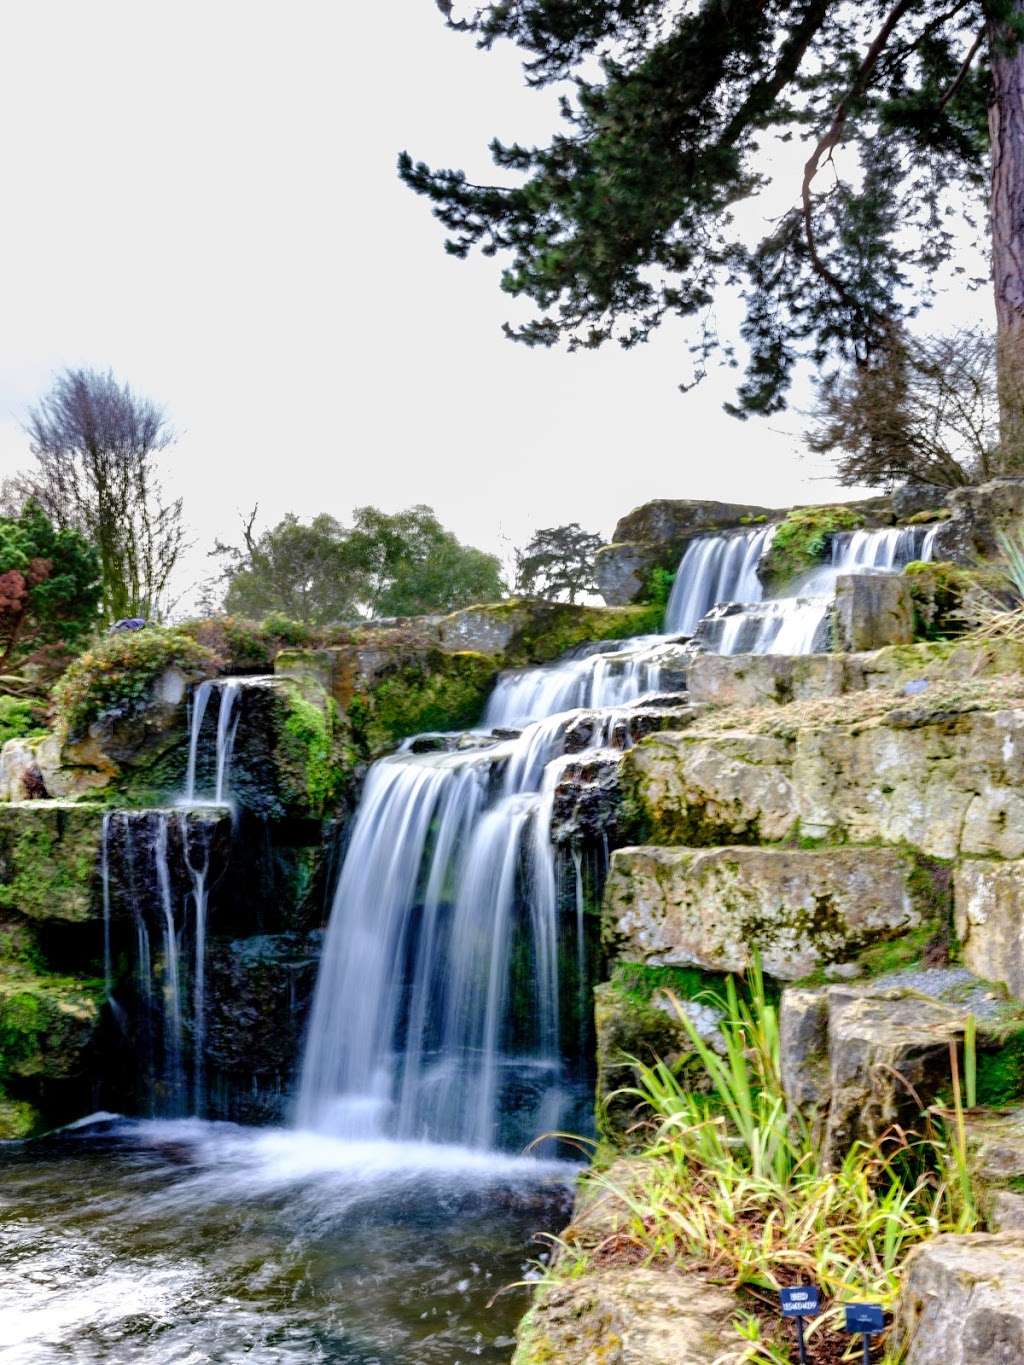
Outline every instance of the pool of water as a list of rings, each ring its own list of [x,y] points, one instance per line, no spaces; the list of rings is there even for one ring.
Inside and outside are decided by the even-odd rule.
[[[510,1361],[515,1324],[525,1307],[526,1290],[505,1287],[532,1275],[544,1249],[534,1235],[565,1222],[575,1170],[566,1163],[499,1156],[427,1144],[346,1142],[307,1133],[187,1120],[144,1122],[103,1117],[30,1143],[0,1143],[0,1361],[5,1365],[94,1365],[184,1365],[244,1361],[265,1365],[467,1365]]]

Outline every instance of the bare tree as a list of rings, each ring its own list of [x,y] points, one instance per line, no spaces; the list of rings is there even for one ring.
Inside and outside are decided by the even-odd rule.
[[[985,480],[996,473],[1000,433],[1000,387],[997,377],[997,347],[994,338],[981,327],[920,339],[899,335],[871,362],[842,371],[822,382],[806,442],[814,453],[835,456],[838,476],[843,483],[890,487],[905,480],[951,488]]]
[[[157,458],[176,438],[161,407],[117,382],[112,372],[68,368],[59,375],[50,390],[30,412],[26,428],[37,467],[16,478],[4,492],[9,502],[35,498],[58,527],[77,529],[95,545],[101,562],[104,616],[110,620],[126,616],[159,616],[171,575],[186,548],[181,499],[165,500],[156,466]]]

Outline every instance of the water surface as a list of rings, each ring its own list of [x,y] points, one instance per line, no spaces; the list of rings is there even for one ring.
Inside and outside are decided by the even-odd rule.
[[[564,1223],[574,1170],[567,1165],[423,1143],[348,1142],[306,1133],[186,1120],[142,1122],[110,1118],[29,1143],[0,1144],[0,1360],[5,1365],[94,1365],[183,1365],[243,1361],[269,1365],[330,1361],[332,1365],[507,1365],[526,1291],[497,1292],[528,1274],[542,1249],[533,1234]]]

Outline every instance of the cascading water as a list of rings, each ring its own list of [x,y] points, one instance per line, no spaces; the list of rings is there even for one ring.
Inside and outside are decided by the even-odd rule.
[[[236,678],[202,682],[192,702],[186,780],[182,796],[175,808],[115,811],[104,817],[101,840],[101,873],[104,926],[104,956],[107,998],[121,1027],[127,1030],[130,1014],[114,995],[111,930],[115,904],[131,917],[135,930],[134,1008],[140,1053],[149,1082],[146,1088],[152,1113],[171,1116],[203,1113],[206,1027],[206,945],[212,836],[229,802],[231,760],[239,719],[240,686]],[[202,734],[212,698],[219,701],[210,763],[203,763]],[[199,790],[198,769],[209,768],[211,794],[207,799]]]
[[[721,654],[804,654],[827,648],[827,622],[839,575],[864,571],[897,572],[914,559],[929,560],[934,544],[936,528],[896,527],[836,533],[832,540],[830,562],[810,571],[788,596],[764,599],[759,584],[752,597],[720,597],[694,632],[702,648]],[[683,577],[689,562],[695,569],[714,560],[710,551],[698,551],[698,541],[687,549],[680,566],[679,577]],[[706,581],[697,585],[683,585],[682,598],[702,603],[714,592]],[[769,547],[772,527],[761,544],[760,554]],[[729,537],[710,537],[711,542],[725,541]],[[744,542],[753,547],[753,538],[747,535]]]
[[[751,531],[701,537],[691,542],[681,560],[666,611],[665,627],[666,633],[692,635],[698,623],[711,609],[724,602],[756,603],[762,600],[763,590],[757,571],[761,560],[770,547],[777,526],[769,525]]]
[[[574,896],[571,915],[562,915],[562,868],[550,834],[551,813],[569,734],[586,718],[588,751],[630,742],[622,704],[665,685],[673,653],[666,641],[656,637],[602,646],[602,652],[500,679],[482,723],[499,731],[464,738],[462,747],[423,754],[410,747],[371,768],[334,898],[304,1055],[296,1124],[350,1138],[428,1139],[484,1148],[522,1144],[561,1124],[574,1098],[563,1055],[560,969],[578,973],[574,997],[586,988],[585,924]],[[538,715],[517,737],[498,737]],[[596,710],[573,707],[582,698]]]

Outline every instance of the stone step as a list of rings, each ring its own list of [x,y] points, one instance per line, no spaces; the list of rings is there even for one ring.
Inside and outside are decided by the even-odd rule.
[[[943,921],[948,911],[947,879],[906,851],[890,848],[793,849],[728,846],[711,848],[631,847],[613,853],[603,912],[603,936],[612,958],[655,966],[696,966],[715,972],[743,972],[758,955],[768,975],[783,980],[797,980],[829,964],[849,962],[867,947]]]

